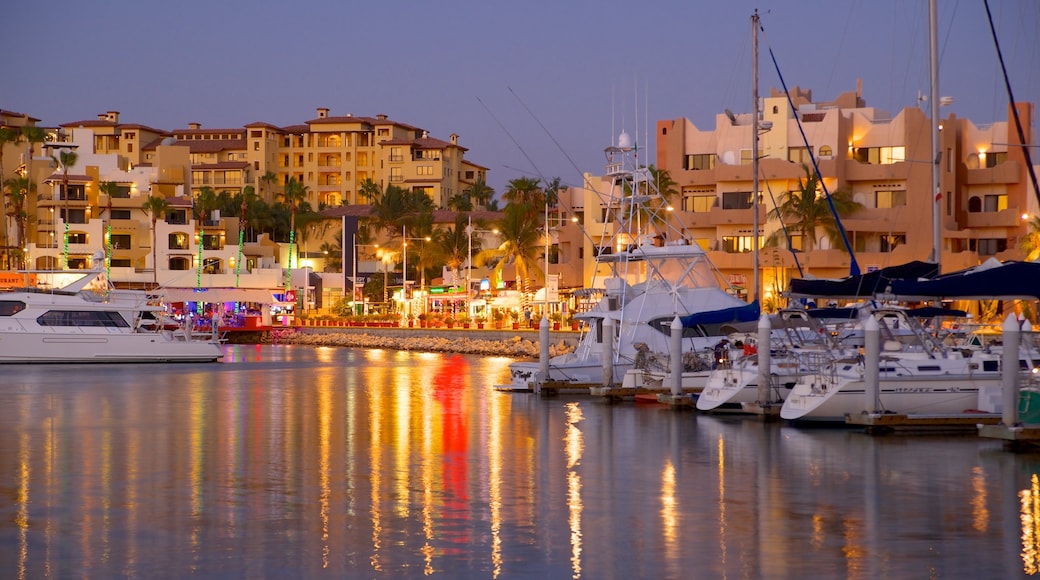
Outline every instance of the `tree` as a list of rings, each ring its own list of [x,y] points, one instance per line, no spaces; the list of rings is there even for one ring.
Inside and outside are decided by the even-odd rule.
[[[112,181],[104,181],[99,184],[99,190],[107,196],[107,203],[106,208],[101,215],[107,216],[107,226],[104,232],[103,231],[106,259],[110,265],[112,248],[111,247],[111,230],[112,208],[112,198],[118,191],[118,184]]]
[[[27,125],[21,127],[22,138],[26,141],[27,145],[26,166],[26,175],[32,184],[34,178],[32,168],[32,164],[34,155],[35,145],[45,143],[48,139],[48,135],[44,129],[33,125]],[[37,189],[33,185],[32,189]]]
[[[8,193],[5,197],[5,206],[7,205],[6,198],[10,197],[10,206],[6,215],[13,217],[16,228],[16,237],[15,244],[19,249],[24,245],[25,233],[25,223],[29,216],[25,208],[25,201],[31,193],[35,193],[36,187],[31,182],[28,177],[15,177],[7,180],[4,184]]]
[[[474,259],[475,264],[482,266],[494,259],[498,260],[493,269],[495,274],[500,276],[504,265],[511,263],[515,265],[518,285],[521,295],[521,301],[526,309],[528,298],[528,282],[531,277],[541,273],[538,263],[538,258],[543,248],[543,234],[540,224],[529,217],[527,207],[511,203],[505,207],[505,214],[498,224],[499,234],[502,241],[498,247],[481,251]]]
[[[69,223],[70,216],[68,180],[68,172],[70,167],[75,165],[78,158],[77,153],[70,149],[62,149],[57,156],[52,156],[52,160],[56,163],[61,166],[63,175],[62,184],[62,194],[65,201],[63,221],[64,225],[63,250],[63,260],[62,269],[68,269],[68,255],[70,228]]]
[[[468,260],[470,248],[469,244],[470,240],[466,230],[468,223],[467,217],[462,214],[456,214],[454,225],[437,231],[433,233],[433,242],[430,247],[430,258],[449,267],[453,272],[457,285],[459,280],[463,279],[460,274],[461,267]],[[482,250],[479,238],[474,240],[473,251],[478,253]]]
[[[214,189],[208,186],[204,186],[198,190],[194,200],[195,209],[198,213],[198,219],[196,225],[198,233],[197,281],[196,285],[201,288],[201,276],[204,263],[203,252],[205,241],[205,222],[211,211],[218,208],[219,199]]]
[[[335,234],[335,243],[323,242],[318,250],[325,256],[325,263],[324,272],[342,272],[342,240],[341,242],[342,232]]]
[[[506,191],[503,194],[503,199],[509,204],[519,205],[524,207],[529,217],[537,215],[542,213],[545,202],[545,195],[540,186],[540,181],[536,179],[525,177],[520,177],[509,181]]]
[[[235,266],[236,282],[236,287],[238,286],[239,276],[241,269],[245,239],[245,234],[248,223],[248,211],[250,206],[254,204],[257,198],[255,190],[252,186],[246,186],[235,197],[239,205],[238,215],[239,219],[238,230],[238,242],[237,257]]]
[[[651,164],[647,168],[654,183],[658,191],[665,200],[671,201],[679,193],[678,184],[672,179],[668,170],[662,170],[657,168]]]
[[[391,184],[372,204],[370,219],[378,229],[382,229],[391,240],[401,234],[402,230],[406,228],[418,234],[423,223],[432,223],[433,201],[422,191],[406,190]]]
[[[268,170],[259,178],[262,185],[262,193],[265,200],[270,198],[270,188],[277,180],[277,175],[274,173]]]
[[[359,190],[359,202],[363,200],[366,203],[372,203],[382,195],[379,186],[370,178],[366,178],[361,184]]]
[[[544,189],[545,203],[550,207],[556,207],[559,202],[559,193],[565,186],[563,185],[560,177],[555,177],[546,183],[543,189]]]
[[[1028,223],[1028,231],[1021,239],[1019,246],[1025,255],[1025,261],[1034,261],[1040,258],[1040,216],[1033,216]]]
[[[472,211],[473,207],[473,202],[471,197],[465,193],[458,193],[450,197],[447,202],[447,208],[458,212],[461,211]]]
[[[297,208],[299,204],[305,202],[308,196],[308,187],[297,180],[293,177],[285,184],[281,196],[285,204],[289,206],[290,216],[289,243],[289,248],[287,260],[286,287],[288,290],[290,283],[295,238],[296,216]]]
[[[785,193],[779,206],[768,213],[768,219],[782,219],[789,235],[792,231],[801,236],[804,241],[803,251],[810,252],[817,246],[816,228],[821,227],[826,238],[836,246],[843,244],[839,228],[826,197],[819,189],[818,177],[806,167],[806,177],[804,181],[800,181],[798,190]],[[864,206],[852,200],[851,192],[838,189],[830,195],[839,218],[850,216]],[[766,239],[765,246],[779,246],[784,239],[784,229],[780,228]],[[790,240],[786,240],[786,245],[790,246]]]
[[[495,192],[493,188],[489,187],[480,175],[468,190],[468,196],[471,200],[472,204],[480,205],[488,209],[488,204],[491,200]]]
[[[16,143],[21,137],[20,131],[11,127],[0,127],[0,180],[3,180],[3,152],[5,145]],[[10,237],[9,224],[6,217],[10,215],[8,208],[8,198],[4,195],[2,205],[2,214],[5,218],[4,234],[6,239]]]
[[[157,273],[158,269],[157,258],[157,249],[156,230],[157,222],[160,216],[164,218],[169,208],[169,204],[165,198],[160,195],[149,195],[141,207],[151,218],[152,249],[153,269],[153,282],[157,287]]]

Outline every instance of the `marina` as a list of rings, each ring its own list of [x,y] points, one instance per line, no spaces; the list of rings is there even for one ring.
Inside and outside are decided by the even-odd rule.
[[[1040,531],[1028,516],[1040,507],[1040,455],[1005,453],[1000,441],[953,435],[873,437],[849,428],[807,428],[730,416],[674,412],[665,405],[610,405],[599,399],[498,393],[490,386],[507,378],[509,358],[289,345],[225,345],[222,362],[215,364],[89,366],[19,365],[8,367],[0,393],[0,485],[12,491],[0,525],[1,560],[14,577],[66,576],[227,577],[335,574],[340,577],[448,576],[453,577],[1025,577],[1036,573]]]

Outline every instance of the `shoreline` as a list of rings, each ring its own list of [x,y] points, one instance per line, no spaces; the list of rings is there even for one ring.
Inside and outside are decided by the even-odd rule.
[[[531,359],[538,359],[540,347],[537,333],[525,333],[493,331],[437,331],[406,329],[367,329],[354,331],[348,329],[316,328],[298,328],[272,329],[266,342],[273,344],[294,344],[316,346],[335,346],[339,347],[388,349],[405,351],[442,352]],[[574,351],[579,334],[575,332],[556,332],[550,334],[550,357]],[[535,340],[530,339],[520,334],[530,334]]]

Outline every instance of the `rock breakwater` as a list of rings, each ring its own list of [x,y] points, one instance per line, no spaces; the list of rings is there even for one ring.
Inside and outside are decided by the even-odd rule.
[[[445,352],[519,358],[537,358],[539,354],[539,343],[517,336],[501,340],[475,339],[460,337],[450,337],[419,335],[411,336],[390,336],[362,333],[339,333],[335,332],[315,333],[302,332],[295,329],[273,330],[270,335],[270,342],[277,344],[297,344],[319,346],[332,346],[358,348],[377,348],[399,350],[433,352]],[[556,356],[575,350],[564,341],[550,344],[550,356]]]

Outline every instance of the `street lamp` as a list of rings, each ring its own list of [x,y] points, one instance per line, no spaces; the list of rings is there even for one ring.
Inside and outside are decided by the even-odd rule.
[[[468,238],[468,254],[467,265],[466,288],[466,294],[467,316],[473,316],[470,296],[471,290],[472,252],[472,237],[473,233],[491,233],[496,235],[500,232],[496,229],[490,230],[477,229],[473,227],[471,215],[469,218],[469,222],[465,230]]]

